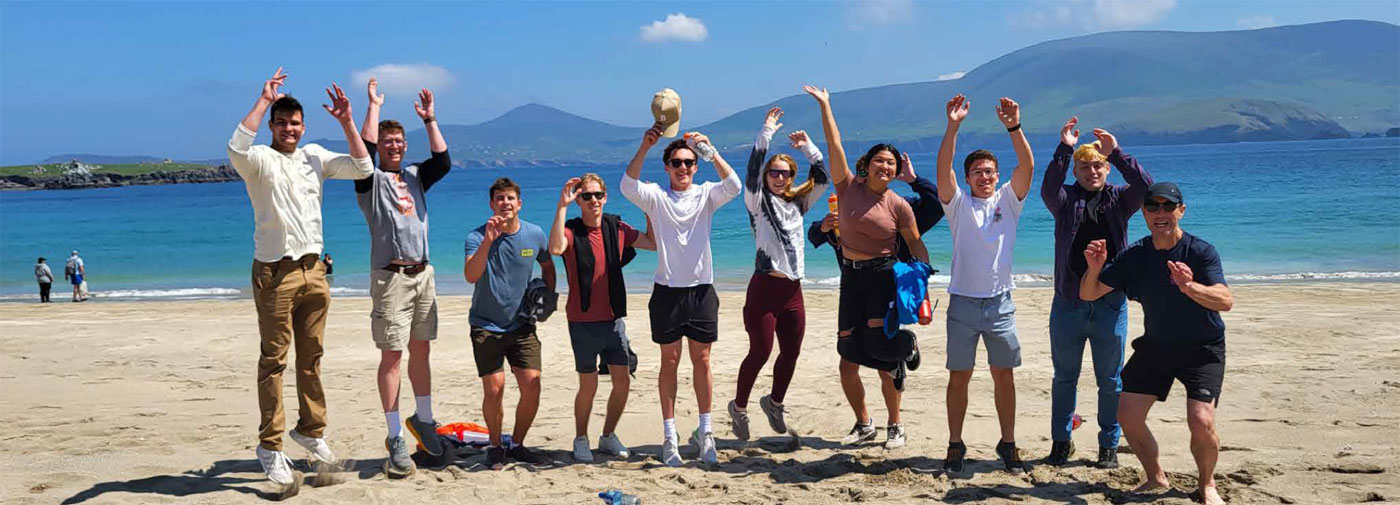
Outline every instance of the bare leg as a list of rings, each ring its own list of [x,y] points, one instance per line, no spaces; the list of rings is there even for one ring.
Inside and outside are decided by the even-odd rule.
[[[713,381],[710,363],[710,344],[689,341],[687,345],[693,369],[693,386],[696,394],[699,413],[704,414],[711,412],[712,402]]]
[[[840,381],[847,400],[852,409],[858,423],[863,423],[871,419],[865,403],[865,391],[859,375],[860,368],[858,364],[842,359],[839,365]]]
[[[1157,399],[1155,396],[1136,393],[1122,392],[1119,399],[1118,418],[1123,430],[1124,436],[1143,467],[1147,480],[1132,492],[1143,492],[1168,487],[1169,483],[1164,471],[1159,464],[1157,443],[1146,423],[1147,415]]]
[[[900,424],[901,420],[901,412],[902,392],[895,388],[893,380],[893,376],[890,372],[880,371],[879,374],[881,380],[882,392],[888,413],[888,425]]]
[[[575,398],[574,409],[576,436],[587,436],[589,420],[598,383],[598,373],[579,373],[579,387]]]
[[[539,408],[541,388],[540,370],[518,369],[512,367],[512,372],[516,379],[520,392],[520,399],[516,411],[515,422],[512,435],[514,444],[523,444]]]
[[[609,376],[612,383],[612,387],[608,402],[603,435],[609,435],[614,434],[621,415],[625,409],[630,390],[630,384],[629,367],[625,365],[609,365]]]
[[[415,396],[431,396],[430,352],[431,346],[430,341],[410,340],[408,347],[409,351],[408,374],[413,392]]]
[[[397,412],[399,408],[400,380],[400,366],[402,351],[381,350],[381,360],[379,364],[377,375],[377,382],[379,395],[384,413]]]
[[[995,403],[1001,434],[1001,441],[1015,443],[1015,435],[1016,395],[1013,369],[1009,368],[991,367],[990,369],[994,384],[994,393]]]
[[[949,428],[949,443],[955,443],[962,442],[962,431],[968,403],[968,387],[973,374],[973,370],[951,370],[946,394],[947,416]]]
[[[663,419],[674,419],[674,413],[678,382],[677,375],[682,343],[678,341],[667,344],[661,345],[661,368],[659,376],[659,394]]]
[[[1214,426],[1215,406],[1211,403],[1188,399],[1187,404],[1188,427],[1191,433],[1190,448],[1197,465],[1200,487],[1198,487],[1205,505],[1224,505],[1223,501],[1216,489],[1214,475],[1219,453],[1219,438]]]
[[[482,411],[489,431],[489,439],[492,446],[501,447],[503,426],[503,393],[505,378],[504,371],[498,371],[483,377],[482,376],[483,390]]]

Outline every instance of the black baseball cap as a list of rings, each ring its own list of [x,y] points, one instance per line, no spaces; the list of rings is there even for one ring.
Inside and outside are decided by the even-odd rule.
[[[1183,197],[1181,192],[1176,184],[1171,182],[1156,182],[1148,188],[1146,199],[1150,200],[1155,197],[1160,197],[1171,203],[1183,203]]]

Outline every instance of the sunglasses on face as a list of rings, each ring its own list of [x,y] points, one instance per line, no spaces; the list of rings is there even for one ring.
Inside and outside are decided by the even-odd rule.
[[[669,161],[669,165],[673,168],[680,168],[683,166],[687,168],[693,168],[696,164],[696,159],[678,159],[674,158]]]
[[[775,179],[786,179],[792,177],[792,172],[785,170],[769,170],[767,173],[767,177]]]
[[[1143,205],[1144,212],[1156,212],[1160,211],[1173,212],[1178,208],[1179,204],[1171,202],[1164,202],[1160,203],[1156,202],[1148,202]]]
[[[595,192],[581,192],[578,197],[584,201],[599,200],[603,199],[606,195],[606,193],[602,191]]]

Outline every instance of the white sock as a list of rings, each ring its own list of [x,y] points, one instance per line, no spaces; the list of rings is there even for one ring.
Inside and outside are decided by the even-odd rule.
[[[711,417],[709,412],[699,414],[699,430],[702,434],[712,432]]]
[[[385,412],[384,414],[388,428],[388,434],[389,438],[401,437],[402,429],[400,414],[397,410],[391,412]]]
[[[675,418],[663,419],[663,433],[666,440],[676,440],[677,438]]]
[[[434,423],[431,401],[431,395],[415,397],[416,409],[416,415],[419,421],[430,424]]]

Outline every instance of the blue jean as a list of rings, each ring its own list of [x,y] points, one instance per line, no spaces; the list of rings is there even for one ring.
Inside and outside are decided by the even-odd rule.
[[[1117,410],[1121,384],[1120,374],[1124,361],[1127,326],[1126,297],[1120,293],[1113,292],[1096,301],[1089,302],[1055,297],[1051,311],[1049,328],[1054,375],[1052,389],[1051,435],[1053,441],[1067,441],[1071,439],[1072,421],[1077,402],[1077,390],[1086,339],[1090,345],[1098,394],[1098,411],[1097,420],[1100,428],[1098,439],[1100,448],[1116,448],[1119,444],[1121,429],[1117,419]]]

